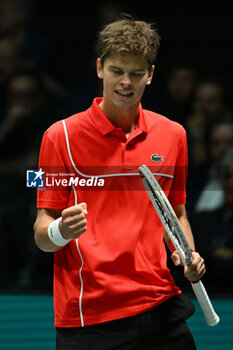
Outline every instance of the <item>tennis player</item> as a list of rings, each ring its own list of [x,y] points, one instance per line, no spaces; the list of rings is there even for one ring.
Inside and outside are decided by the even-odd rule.
[[[98,41],[97,75],[103,82],[103,98],[96,98],[87,110],[55,123],[44,133],[40,154],[39,167],[43,169],[56,167],[75,174],[84,182],[72,183],[68,189],[62,187],[38,191],[38,215],[34,226],[36,245],[45,252],[54,252],[54,303],[58,350],[163,349],[195,349],[195,343],[185,321],[194,311],[193,305],[176,285],[167,266],[167,259],[164,238],[172,253],[171,257],[175,265],[181,265],[180,258],[168,238],[143,186],[138,171],[138,166],[145,164],[157,173],[157,178],[173,206],[193,250],[192,265],[184,267],[184,274],[189,281],[198,281],[205,272],[204,261],[195,250],[193,237],[185,211],[185,187],[187,168],[187,151],[185,130],[179,124],[151,111],[144,110],[140,102],[145,88],[151,83],[155,68],[154,64],[160,40],[159,35],[151,24],[128,17],[122,18],[104,27],[99,34]],[[102,179],[101,186],[84,186],[93,176],[98,180]]]

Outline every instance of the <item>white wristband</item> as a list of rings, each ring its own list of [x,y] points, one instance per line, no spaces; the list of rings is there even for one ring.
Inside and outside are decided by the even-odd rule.
[[[48,236],[52,243],[53,243],[58,246],[64,246],[72,240],[70,239],[64,239],[60,231],[59,226],[59,222],[61,221],[62,217],[61,217],[51,222],[48,228]]]

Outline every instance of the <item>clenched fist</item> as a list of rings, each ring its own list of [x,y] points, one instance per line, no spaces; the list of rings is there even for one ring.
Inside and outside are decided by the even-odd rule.
[[[87,219],[86,221],[85,216],[87,213],[87,204],[85,203],[80,203],[80,204],[64,209],[61,214],[62,218],[62,219],[59,224],[59,228],[62,235],[64,239],[77,239],[81,234],[85,232],[87,228],[86,229]]]

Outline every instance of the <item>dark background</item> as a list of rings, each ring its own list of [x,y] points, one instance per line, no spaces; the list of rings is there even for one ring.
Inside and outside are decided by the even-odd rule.
[[[25,188],[25,170],[36,168],[40,144],[43,133],[52,123],[89,107],[94,97],[98,96],[102,93],[95,69],[96,56],[95,45],[98,33],[104,25],[119,17],[120,12],[127,12],[139,19],[154,23],[161,36],[161,41],[152,84],[146,91],[143,100],[143,107],[157,111],[166,92],[166,85],[170,70],[177,64],[185,64],[198,70],[201,79],[209,78],[219,80],[224,87],[226,95],[226,103],[229,110],[233,109],[233,15],[230,2],[224,1],[216,3],[208,1],[189,3],[166,1],[93,1],[83,2],[71,0],[62,1],[12,0],[13,2],[22,5],[23,9],[29,9],[27,22],[22,28],[14,28],[7,32],[0,32],[0,39],[18,40],[22,49],[23,65],[19,60],[14,72],[1,82],[0,91],[0,215],[0,291],[52,291],[52,254],[44,254],[35,247],[33,240],[33,224],[36,215],[35,190]],[[9,83],[16,73],[22,71],[43,78],[43,84],[39,83],[44,100],[43,111],[37,118],[33,117],[24,124],[16,125],[9,137],[2,141],[1,136],[7,114]],[[30,162],[28,157],[23,158],[31,149],[34,153],[36,159]],[[232,284],[230,288],[220,289],[218,293],[233,293]],[[4,15],[0,8],[0,23]],[[211,290],[214,294],[215,288],[212,281]],[[12,9],[17,17],[17,8]],[[11,0],[2,0],[3,4]]]
[[[197,67],[205,77],[215,77],[223,82],[227,88],[228,100],[232,103],[233,91],[232,77],[233,73],[233,23],[232,19],[233,13],[230,2],[224,1],[216,3],[208,1],[189,3],[166,1],[135,1],[131,2],[121,1],[114,2],[108,1],[95,1],[79,4],[75,0],[57,1],[55,5],[51,0],[45,8],[42,4],[38,4],[38,11],[35,20],[40,31],[50,38],[52,45],[50,52],[50,59],[47,63],[49,70],[64,83],[74,84],[81,79],[87,77],[92,73],[95,78],[95,44],[98,32],[105,24],[116,18],[120,12],[127,12],[140,19],[146,20],[156,25],[161,36],[161,43],[157,60],[155,75],[153,84],[163,88],[167,73],[174,64],[182,62]]]

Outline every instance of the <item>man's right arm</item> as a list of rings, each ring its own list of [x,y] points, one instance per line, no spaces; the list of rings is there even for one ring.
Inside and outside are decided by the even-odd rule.
[[[61,217],[59,224],[59,229],[63,238],[68,240],[69,239],[77,239],[80,235],[86,231],[86,226],[87,222],[84,215],[88,213],[87,212],[86,203],[80,203],[80,204],[73,206],[63,210],[57,209],[38,209],[37,217],[34,226],[35,238],[35,242],[38,248],[45,252],[54,252],[64,248],[53,243],[50,239],[48,235],[48,229],[50,224],[55,220]]]

